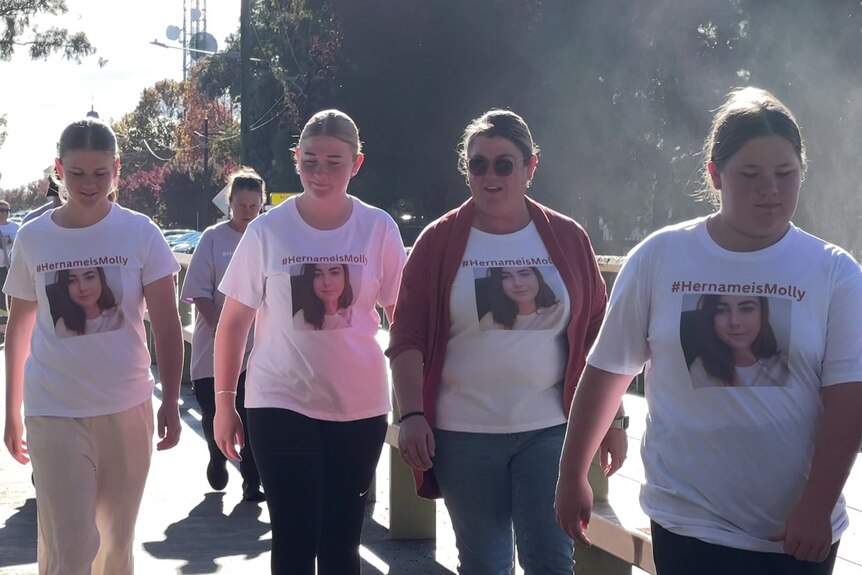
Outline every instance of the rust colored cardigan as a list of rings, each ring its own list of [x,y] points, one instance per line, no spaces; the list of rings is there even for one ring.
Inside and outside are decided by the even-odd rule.
[[[450,291],[461,263],[472,224],[475,207],[472,197],[459,207],[449,212],[428,226],[419,237],[405,265],[390,332],[390,345],[385,354],[391,359],[410,349],[419,350],[423,355],[423,399],[426,418],[433,428],[436,417],[437,393],[445,360],[450,324]],[[606,289],[590,241],[584,229],[573,220],[526,197],[530,216],[566,287],[570,299],[571,319],[566,331],[569,352],[564,378],[563,406],[568,412],[578,380],[584,368],[586,356],[598,333],[604,315],[607,300]],[[418,496],[431,499],[441,497],[432,469],[426,472],[414,472]]]

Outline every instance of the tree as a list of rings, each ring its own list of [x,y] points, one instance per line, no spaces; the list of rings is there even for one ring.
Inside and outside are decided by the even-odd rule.
[[[0,59],[8,61],[18,46],[28,46],[31,59],[47,59],[49,55],[60,52],[65,59],[80,63],[82,58],[94,54],[95,50],[83,32],[71,32],[67,29],[54,27],[41,31],[31,24],[31,19],[40,14],[58,15],[68,12],[65,0],[0,0],[0,20],[4,24],[0,34]],[[33,33],[26,34],[31,28]]]
[[[123,170],[128,173],[133,173],[141,170],[145,171],[171,160],[175,156],[179,138],[180,127],[184,112],[182,83],[171,80],[161,80],[151,87],[145,88],[135,109],[121,118],[114,126],[123,155]]]
[[[250,164],[266,178],[270,189],[278,191],[297,191],[299,187],[291,150],[304,123],[313,113],[330,105],[338,88],[337,77],[341,60],[342,24],[332,2],[325,0],[259,0],[253,4],[252,13],[254,69],[252,83],[247,92],[247,101],[239,103],[249,108],[251,121]],[[239,61],[221,55],[204,59],[200,75],[200,84],[211,98],[228,91],[236,102],[241,96]],[[235,34],[228,38],[227,54],[239,52],[239,35]]]

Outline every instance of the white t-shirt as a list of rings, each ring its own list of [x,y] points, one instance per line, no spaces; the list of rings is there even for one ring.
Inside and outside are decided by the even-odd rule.
[[[223,277],[235,250],[243,234],[230,227],[229,222],[221,222],[206,229],[203,233],[190,263],[182,288],[181,297],[184,302],[192,303],[195,298],[205,298],[213,301],[217,314],[220,315],[226,298],[217,288]],[[192,343],[191,376],[193,380],[213,377],[214,330],[199,313],[195,321]],[[250,332],[241,370],[246,370],[248,357],[252,348],[253,336]]]
[[[306,223],[299,214],[293,197],[250,223],[218,289],[228,296],[256,310],[255,344],[249,360],[246,383],[246,408],[271,407],[288,409],[319,420],[350,421],[382,415],[391,410],[384,354],[375,338],[381,319],[375,306],[394,306],[406,256],[396,224],[387,213],[352,197],[353,211],[347,222],[335,230],[317,230]],[[326,315],[348,316],[350,321],[325,321]]]
[[[763,250],[747,253],[725,251],[710,238],[703,218],[662,229],[633,249],[614,286],[606,319],[587,363],[612,373],[637,374],[646,362],[646,396],[650,412],[641,450],[647,478],[641,492],[641,503],[647,515],[671,532],[730,547],[767,552],[782,552],[782,543],[768,542],[768,537],[781,532],[803,489],[809,473],[822,409],[821,387],[862,380],[862,271],[847,253],[793,226],[779,242]],[[693,359],[715,348],[715,339],[746,349],[759,349],[764,363],[787,362],[786,369],[772,367],[773,384],[755,383],[758,374],[738,375],[735,385],[697,381],[698,367]],[[833,540],[837,540],[849,524],[842,496],[832,514]],[[749,318],[727,321],[728,309],[748,309]]]
[[[565,423],[566,418],[562,403],[562,388],[568,349],[565,332],[570,314],[568,292],[538,233],[533,222],[515,233],[498,235],[471,229],[460,268],[455,278],[450,295],[450,332],[437,403],[436,426],[444,430],[483,433],[514,433],[545,428]]]
[[[178,272],[179,266],[157,226],[146,216],[113,204],[107,216],[91,227],[70,229],[57,226],[49,216],[32,221],[20,230],[13,250],[12,263],[4,289],[9,296],[38,302],[37,317],[25,370],[24,409],[27,416],[85,417],[117,413],[138,405],[152,396],[153,382],[143,318],[144,310],[143,286]],[[81,329],[72,327],[77,320]]]
[[[19,223],[13,222],[9,222],[3,225],[0,225],[0,267],[8,267],[12,248],[17,233],[20,227]]]

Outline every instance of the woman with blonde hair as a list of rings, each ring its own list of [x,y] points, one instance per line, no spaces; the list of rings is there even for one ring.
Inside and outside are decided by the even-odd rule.
[[[380,322],[377,305],[391,316],[405,255],[397,226],[388,214],[348,194],[348,184],[364,163],[358,131],[352,119],[341,111],[327,110],[315,114],[303,128],[295,153],[303,191],[250,224],[219,287],[227,297],[216,334],[215,386],[216,403],[215,438],[224,455],[233,460],[241,459],[235,445],[246,443],[243,427],[235,406],[236,385],[249,328],[255,320],[255,343],[249,362],[246,390],[248,433],[266,494],[272,527],[272,574],[306,575],[324,575],[360,574],[359,546],[366,498],[384,440],[390,406],[384,356],[375,338]],[[340,329],[304,329],[293,322],[295,286],[302,283],[302,267],[311,264],[336,265],[350,263],[353,295],[351,322]]]

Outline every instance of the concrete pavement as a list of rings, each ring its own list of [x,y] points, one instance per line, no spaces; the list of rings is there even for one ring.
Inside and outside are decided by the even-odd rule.
[[[229,466],[229,483],[224,493],[213,492],[206,481],[205,472],[208,456],[199,421],[196,401],[190,388],[184,385],[182,396],[183,432],[179,446],[166,452],[155,452],[137,527],[136,540],[136,571],[141,574],[232,574],[269,573],[271,535],[266,504],[241,503],[241,479],[237,467]],[[452,533],[444,507],[438,504],[438,540],[392,541],[388,534],[388,478],[389,448],[385,447],[378,471],[376,490],[378,503],[368,505],[361,552],[364,574],[380,573],[438,575],[454,573],[457,560]],[[36,573],[36,512],[35,493],[30,481],[30,467],[16,463],[4,448],[0,457],[0,575],[28,575]],[[0,360],[0,382],[4,378]]]

